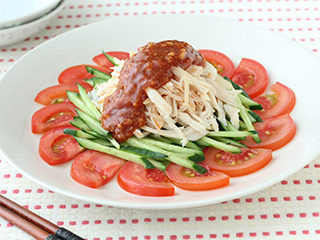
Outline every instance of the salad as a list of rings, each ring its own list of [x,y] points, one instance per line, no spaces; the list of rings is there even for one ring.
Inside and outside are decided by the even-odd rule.
[[[77,182],[91,188],[98,188],[116,177],[120,187],[131,193],[146,196],[171,196],[175,194],[175,187],[194,191],[211,190],[229,185],[230,178],[242,176],[259,170],[272,160],[272,152],[286,145],[295,136],[296,126],[290,115],[296,100],[294,92],[286,86],[278,82],[269,87],[269,78],[266,70],[259,62],[244,57],[236,69],[230,58],[220,52],[211,50],[196,50],[186,42],[171,40],[149,43],[134,52],[104,52],[92,58],[96,65],[79,65],[67,68],[59,76],[57,85],[49,87],[39,92],[35,99],[36,102],[45,106],[35,112],[32,118],[32,133],[42,135],[39,145],[39,156],[50,165],[57,165],[72,161],[70,175]]]

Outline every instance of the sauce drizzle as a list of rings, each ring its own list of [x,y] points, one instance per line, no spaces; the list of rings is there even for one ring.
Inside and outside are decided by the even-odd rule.
[[[147,97],[146,90],[148,88],[158,89],[172,79],[174,75],[172,71],[172,67],[179,67],[185,69],[192,65],[204,66],[205,60],[202,55],[198,52],[188,43],[174,40],[155,43],[151,42],[139,49],[137,53],[126,61],[120,73],[118,86],[115,92],[104,100],[102,117],[101,122],[103,127],[112,133],[112,136],[119,142],[124,142],[133,135],[135,130],[145,125],[146,121],[145,116],[145,106],[142,104]]]

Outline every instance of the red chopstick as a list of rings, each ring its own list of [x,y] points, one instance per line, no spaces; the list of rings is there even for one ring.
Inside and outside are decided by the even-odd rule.
[[[38,240],[84,240],[84,239],[64,228],[60,227],[41,217],[12,201],[6,198],[0,194],[0,216]]]

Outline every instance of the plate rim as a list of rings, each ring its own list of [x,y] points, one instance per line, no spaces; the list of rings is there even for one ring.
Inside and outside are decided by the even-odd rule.
[[[107,205],[111,205],[115,207],[129,208],[152,209],[165,209],[194,207],[207,205],[229,200],[251,194],[261,190],[265,189],[300,170],[302,167],[312,161],[320,152],[320,150],[315,150],[309,157],[307,161],[301,161],[299,166],[283,175],[279,176],[278,179],[274,179],[267,182],[262,188],[258,186],[245,192],[232,194],[227,198],[222,196],[220,200],[211,201],[209,200],[204,200],[197,202],[193,204],[187,203],[171,203],[170,206],[165,206],[161,203],[154,203],[150,205],[146,206],[139,205],[133,205],[127,206],[115,201],[112,201],[112,204],[95,200],[90,200],[90,198],[86,197],[66,191],[61,190],[49,184],[45,183],[26,172],[17,165],[12,162],[5,154],[0,145],[0,153],[6,161],[10,163],[15,169],[22,172],[26,176],[33,181],[46,188],[51,190],[57,193],[68,196],[73,198],[100,204]],[[5,77],[11,70],[11,68],[20,63],[20,61],[24,61],[23,59],[28,57],[30,53],[34,52],[38,48],[49,44],[56,39],[72,33],[76,31],[85,31],[84,28],[89,28],[93,25],[104,24],[111,21],[116,21],[120,18],[142,18],[159,17],[159,15],[150,15],[148,16],[135,16],[115,17],[101,21],[89,24],[79,28],[73,29],[62,34],[39,45],[21,57],[18,61],[11,65],[7,72],[1,77],[0,84]],[[244,24],[249,25],[253,27],[270,31],[269,29],[245,22],[241,22],[231,19],[212,16],[204,15],[199,15],[196,17],[203,17],[208,18],[218,19],[231,22],[238,24]],[[300,48],[302,48],[309,53],[310,57],[313,56],[320,63],[319,59],[304,47],[301,45],[295,42]],[[289,39],[291,39],[283,35],[276,32],[272,32],[280,36]],[[174,15],[174,18],[180,16],[186,17],[186,15]],[[189,16],[193,17],[196,15],[191,15]]]

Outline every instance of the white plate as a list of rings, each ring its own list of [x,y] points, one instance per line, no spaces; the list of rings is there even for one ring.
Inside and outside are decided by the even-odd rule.
[[[12,66],[0,82],[0,149],[4,157],[8,161],[24,175],[41,185],[56,192],[75,198],[90,202],[120,207],[154,209],[182,208],[206,205],[237,198],[266,188],[282,180],[302,168],[317,156],[320,149],[320,129],[317,124],[320,117],[317,107],[320,83],[317,79],[320,74],[320,62],[311,54],[292,40],[277,34],[269,30],[231,20],[216,18],[208,16],[170,15],[159,15],[128,18],[118,18],[89,25],[64,34],[46,42],[23,57]],[[175,39],[187,41],[197,49],[214,49],[222,52],[229,56],[237,66],[242,57],[255,59],[263,64],[268,71],[272,82],[279,81],[290,87],[295,91],[297,98],[297,103],[292,115],[297,125],[297,134],[293,141],[282,149],[274,152],[274,159],[269,165],[257,172],[247,176],[232,179],[230,186],[216,190],[199,192],[190,192],[177,189],[175,196],[159,198],[141,197],[127,193],[119,188],[115,180],[99,189],[89,189],[74,182],[69,175],[70,163],[54,167],[49,166],[41,160],[37,153],[38,143],[40,137],[31,133],[30,125],[32,114],[41,107],[33,101],[37,93],[48,86],[57,84],[57,76],[61,71],[70,66],[83,63],[90,64],[92,57],[100,53],[102,48],[106,51],[115,50],[134,50],[150,41],[159,41],[165,39]]]
[[[0,0],[0,28],[5,28],[14,26],[22,24],[33,20],[42,16],[47,13],[51,10],[56,6],[57,6],[60,1],[61,0],[5,0]]]

